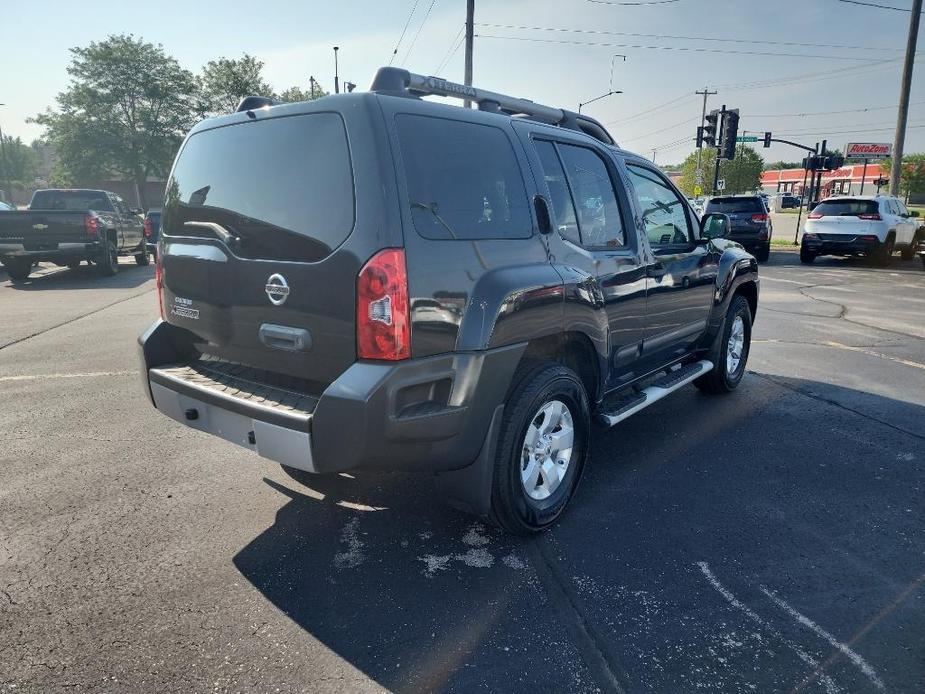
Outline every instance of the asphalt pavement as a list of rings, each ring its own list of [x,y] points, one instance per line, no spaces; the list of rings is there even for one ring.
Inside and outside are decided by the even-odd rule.
[[[116,278],[96,278],[89,269],[45,268],[28,283],[13,285],[0,273],[0,539],[0,689],[19,692],[364,692],[368,691],[925,692],[925,349],[925,272],[913,261],[879,269],[861,261],[822,258],[805,268],[792,251],[775,250],[762,270],[761,296],[747,376],[734,395],[709,398],[690,386],[611,429],[596,431],[587,473],[568,511],[555,528],[532,540],[513,539],[441,504],[430,478],[401,474],[293,478],[268,461],[161,417],[141,394],[134,339],[156,316],[153,269],[124,264]]]

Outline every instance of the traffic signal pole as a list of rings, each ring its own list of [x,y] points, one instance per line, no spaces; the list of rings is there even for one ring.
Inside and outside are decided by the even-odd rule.
[[[706,114],[707,99],[709,95],[715,95],[719,93],[716,91],[710,92],[706,86],[703,91],[695,91],[695,95],[703,95],[703,102],[701,124],[701,131],[705,124]],[[702,146],[698,147],[697,164],[697,171],[702,182],[701,164],[702,158]]]
[[[720,140],[722,129],[721,125],[725,119],[726,107],[724,103],[720,110],[720,117],[717,122],[718,124],[716,136],[717,137],[716,146],[716,154],[712,190],[712,194],[716,195],[719,176],[720,164],[720,155],[722,150],[723,144]]]

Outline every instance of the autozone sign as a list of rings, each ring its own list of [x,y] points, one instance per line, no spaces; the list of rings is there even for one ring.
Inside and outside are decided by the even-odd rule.
[[[878,159],[891,157],[892,148],[891,143],[848,143],[844,154],[845,158],[866,159]]]

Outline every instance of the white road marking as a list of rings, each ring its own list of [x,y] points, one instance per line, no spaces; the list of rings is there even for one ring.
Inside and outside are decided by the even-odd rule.
[[[42,380],[81,378],[111,377],[120,376],[136,376],[140,373],[136,370],[129,371],[92,372],[80,373],[60,373],[10,376],[0,376],[0,382]]]
[[[346,551],[336,554],[334,558],[334,566],[339,569],[346,568],[354,568],[362,564],[366,560],[363,551],[364,544],[359,538],[357,527],[359,522],[359,518],[354,516],[343,528],[341,534],[341,541],[346,547]]]
[[[825,640],[832,646],[847,656],[849,660],[865,674],[878,689],[885,690],[885,685],[873,668],[864,658],[845,644],[837,640],[833,635],[826,631],[812,620],[799,612],[765,586],[760,586],[760,590],[793,618]]]
[[[777,629],[739,600],[727,589],[722,585],[713,573],[707,562],[697,562],[696,564],[714,589],[722,595],[730,605],[741,611],[754,622],[771,633],[786,645],[804,662],[815,669],[819,667],[819,661],[810,655],[797,644],[782,635]],[[829,694],[834,694],[841,691],[832,678],[824,672],[819,672],[819,678]]]
[[[808,282],[803,282],[785,279],[775,277],[771,277],[766,275],[761,275],[760,279],[763,283],[764,281],[781,282],[793,284],[803,286],[808,286]]]
[[[925,370],[925,364],[888,355],[859,347],[855,347],[832,341],[824,341],[821,344],[835,348],[859,353],[880,358],[902,364],[911,367]]]

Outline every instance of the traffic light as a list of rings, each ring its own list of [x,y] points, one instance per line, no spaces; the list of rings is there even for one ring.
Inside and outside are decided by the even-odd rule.
[[[717,109],[712,111],[705,117],[706,125],[702,128],[701,137],[702,144],[708,147],[716,147],[720,115],[720,111]]]
[[[765,132],[764,135],[763,147],[766,148],[770,148],[771,144],[772,134],[771,132]]]
[[[721,138],[720,138],[722,149],[721,156],[723,159],[732,160],[735,155],[739,116],[738,109],[726,110],[722,119]]]
[[[837,154],[831,154],[824,157],[823,165],[822,168],[826,170],[836,170],[840,168],[844,165],[844,156]]]

